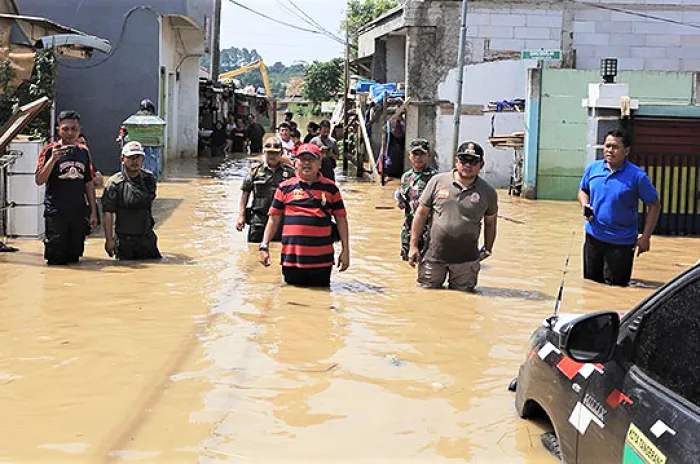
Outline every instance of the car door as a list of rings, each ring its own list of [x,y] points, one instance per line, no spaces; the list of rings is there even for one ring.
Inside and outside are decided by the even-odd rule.
[[[579,418],[591,418],[592,423],[584,433],[580,433],[577,446],[577,464],[611,462],[636,463],[674,463],[697,462],[700,449],[700,327],[700,272],[683,275],[677,284],[670,286],[652,297],[625,320],[621,330],[620,341],[614,359],[604,365],[601,374],[591,377],[585,387],[580,406]]]

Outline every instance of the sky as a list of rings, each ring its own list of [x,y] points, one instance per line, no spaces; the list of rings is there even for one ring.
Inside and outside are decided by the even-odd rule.
[[[234,46],[240,48],[256,49],[268,66],[280,61],[288,66],[299,61],[311,62],[315,60],[324,61],[343,56],[343,45],[323,35],[299,31],[256,15],[232,3],[228,0],[223,0],[221,22],[221,50]],[[308,29],[319,29],[299,19],[302,15],[291,5],[293,3],[329,31],[342,38],[345,36],[340,31],[340,25],[345,13],[345,0],[235,0],[239,3],[273,18]]]

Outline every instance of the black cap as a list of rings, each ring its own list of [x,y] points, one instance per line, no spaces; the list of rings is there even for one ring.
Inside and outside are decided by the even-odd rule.
[[[472,141],[468,141],[461,144],[458,149],[456,156],[459,157],[477,157],[483,160],[484,154],[483,148],[477,143]]]
[[[422,151],[426,153],[430,153],[430,145],[429,141],[423,138],[418,138],[413,140],[412,140],[409,146],[409,153],[416,151]]]

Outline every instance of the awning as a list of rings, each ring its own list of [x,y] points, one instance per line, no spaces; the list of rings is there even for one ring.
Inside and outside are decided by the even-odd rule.
[[[0,14],[0,26],[10,32],[8,44],[36,48],[55,48],[59,54],[67,57],[79,59],[89,59],[94,49],[108,54],[111,50],[111,46],[108,40],[88,35],[83,32],[54,22],[45,18],[6,14]],[[0,49],[7,44],[3,39],[0,43]]]
[[[47,19],[27,16],[8,14],[0,14],[0,63],[9,60],[13,75],[7,90],[14,88],[30,78],[34,65],[34,58],[36,49],[47,48],[54,48],[59,55],[70,58],[86,60],[90,58],[95,49],[108,54],[111,50],[111,45],[107,40],[88,35],[78,30],[63,26]]]

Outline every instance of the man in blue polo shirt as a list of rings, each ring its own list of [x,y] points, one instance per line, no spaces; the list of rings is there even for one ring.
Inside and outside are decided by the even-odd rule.
[[[650,250],[650,238],[655,227],[661,208],[657,192],[644,170],[627,160],[630,150],[630,135],[620,130],[612,130],[607,133],[604,144],[604,158],[591,163],[586,169],[580,183],[578,198],[587,221],[585,225],[586,238],[583,255],[584,263],[584,278],[609,285],[628,286],[631,277],[635,247],[640,254]],[[648,207],[648,211],[642,234],[638,236],[638,207],[639,199]]]

